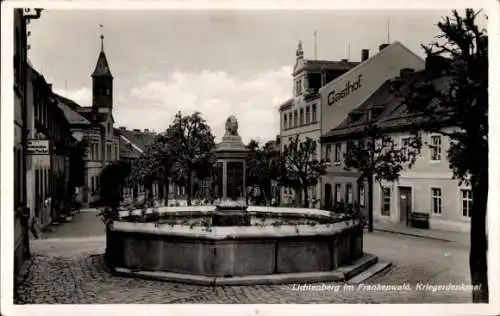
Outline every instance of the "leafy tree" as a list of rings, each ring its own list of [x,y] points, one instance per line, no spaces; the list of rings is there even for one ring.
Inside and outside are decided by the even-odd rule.
[[[368,183],[368,194],[369,198],[368,205],[368,231],[373,232],[373,181],[377,180],[381,185],[382,181],[392,182],[397,181],[402,170],[406,166],[411,168],[420,152],[421,143],[420,138],[416,132],[413,137],[409,137],[406,146],[399,146],[390,135],[386,134],[372,122],[366,126],[364,132],[365,138],[361,139],[356,142],[352,141],[348,143],[348,149],[344,156],[344,168],[347,170],[355,169],[359,172],[359,176],[357,180],[358,186],[367,181]]]
[[[204,179],[210,176],[214,160],[213,151],[215,147],[214,137],[210,128],[198,112],[188,116],[183,116],[180,112],[176,114],[173,124],[170,125],[166,132],[166,143],[173,154],[174,164],[173,173],[175,181],[185,181],[187,189],[187,203],[191,206],[191,189],[192,177],[195,176],[199,179]]]
[[[318,142],[308,137],[304,140],[300,142],[298,135],[294,137],[290,137],[288,145],[285,145],[282,155],[282,163],[278,162],[278,167],[281,173],[279,176],[280,182],[287,186],[293,187],[298,192],[303,191],[303,206],[308,207],[308,203],[309,199],[308,194],[308,189],[318,183],[320,176],[326,173],[327,162],[324,160],[318,160],[316,156],[317,144]]]
[[[153,183],[159,183],[167,189],[164,193],[162,188],[162,194],[166,193],[164,197],[165,201],[165,206],[168,202],[168,190],[172,169],[174,165],[173,156],[167,145],[167,136],[160,134],[155,139],[152,144],[148,145],[145,152],[136,160],[132,164],[132,171],[128,178],[128,183],[132,185],[144,185],[147,194],[146,198],[149,203],[153,203],[152,190]]]
[[[276,150],[272,142],[266,143],[263,147],[259,147],[257,142],[251,140],[247,148],[250,148],[249,157],[247,163],[247,184],[253,187],[258,186],[266,200],[271,198],[272,194],[272,187],[273,181],[279,184],[280,172],[280,159],[281,159],[279,150]]]
[[[451,143],[447,155],[455,178],[471,185],[473,197],[471,216],[471,227],[470,270],[472,284],[480,286],[480,291],[473,291],[473,302],[488,302],[487,256],[486,215],[488,192],[488,33],[477,25],[478,12],[468,8],[463,16],[454,10],[452,16],[443,18],[437,25],[440,30],[439,41],[423,46],[428,56],[428,60],[434,63],[423,82],[416,83],[411,92],[406,94],[406,102],[412,111],[424,114],[425,120],[417,122],[421,129],[449,137]],[[453,130],[448,129],[450,125],[456,128]]]
[[[130,164],[124,161],[119,160],[111,163],[105,167],[100,176],[100,185],[101,183],[100,194],[101,198],[100,205],[110,207],[113,211],[117,211],[121,200],[121,193],[123,188],[127,183],[127,179],[132,172]]]

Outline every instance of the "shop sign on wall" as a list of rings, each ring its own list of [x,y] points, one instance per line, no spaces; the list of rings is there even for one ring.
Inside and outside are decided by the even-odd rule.
[[[344,89],[340,91],[333,90],[329,93],[327,98],[328,104],[328,105],[332,105],[337,102],[349,95],[350,93],[355,91],[359,89],[361,86],[361,81],[362,75],[359,75],[357,80],[356,82],[352,82],[348,80]]]
[[[50,153],[49,144],[49,140],[38,139],[35,139],[31,140],[27,140],[26,147],[26,154],[31,155],[49,155]]]

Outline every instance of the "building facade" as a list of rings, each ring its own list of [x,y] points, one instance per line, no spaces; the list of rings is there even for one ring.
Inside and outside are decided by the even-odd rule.
[[[450,145],[450,139],[443,135],[418,132],[423,146],[413,166],[406,165],[398,180],[390,183],[385,181],[378,182],[374,181],[373,201],[374,209],[373,215],[375,223],[410,225],[411,213],[424,213],[429,215],[429,225],[431,229],[461,231],[468,231],[470,224],[470,212],[472,204],[472,193],[470,187],[459,185],[459,181],[453,178],[446,155]],[[368,201],[369,197],[367,183],[358,184],[359,173],[344,170],[344,155],[350,143],[365,140],[364,129],[368,124],[375,124],[385,136],[389,136],[400,150],[412,150],[409,145],[412,136],[411,131],[415,117],[407,110],[402,98],[394,94],[394,86],[398,85],[398,90],[402,91],[422,78],[423,71],[415,72],[411,69],[403,69],[398,77],[386,81],[364,102],[350,113],[337,127],[322,136],[323,147],[327,148],[324,156],[332,162],[332,166],[325,179],[324,193],[326,198],[335,202],[359,204],[363,213],[367,215]]]
[[[30,217],[35,220],[38,228],[42,229],[51,223],[59,220],[61,216],[66,216],[65,211],[69,202],[67,191],[69,176],[69,149],[73,140],[68,122],[62,110],[58,107],[52,91],[52,86],[46,82],[44,77],[29,64],[28,69],[27,104],[27,145],[26,149],[27,171],[27,203],[31,211]]]
[[[87,152],[85,158],[85,178],[83,187],[80,190],[80,199],[83,206],[88,206],[93,205],[99,201],[100,197],[99,193],[100,189],[100,175],[103,169],[110,163],[119,159],[120,135],[114,128],[113,107],[113,78],[104,49],[103,37],[101,34],[101,48],[95,68],[92,74],[92,106],[82,106],[60,95],[55,94],[58,105],[64,113],[70,124],[71,131],[77,141],[85,140],[87,144]]]
[[[281,150],[288,144],[289,138],[298,136],[302,140],[310,138],[318,141],[321,135],[321,103],[319,91],[322,87],[326,85],[359,64],[359,62],[351,62],[347,60],[335,61],[315,60],[305,59],[301,41],[299,44],[296,53],[296,62],[292,73],[293,79],[293,97],[279,107],[280,117],[280,140]],[[281,193],[280,202],[285,205],[296,204],[302,204],[302,192],[299,193],[290,188],[282,188]],[[319,193],[320,185],[310,188],[309,197],[312,199],[319,198]],[[318,142],[316,157],[320,157],[320,145]]]
[[[20,266],[30,255],[29,248],[29,224],[30,210],[27,203],[27,190],[28,190],[26,178],[27,172],[25,149],[27,141],[27,110],[28,62],[28,57],[27,30],[26,25],[30,19],[39,19],[42,9],[22,9],[14,9],[13,29],[14,35],[14,54],[13,58],[14,76],[14,98],[13,102],[14,114],[14,146],[13,150],[14,158],[13,182],[14,200],[14,271],[16,274]]]
[[[348,116],[354,110],[364,103],[386,80],[399,76],[401,70],[406,68],[417,70],[425,69],[425,61],[398,42],[395,42],[389,45],[385,44],[380,45],[378,53],[368,58],[352,69],[320,89],[321,101],[321,132],[322,138],[329,135],[332,129],[337,128]],[[357,177],[357,175],[345,171],[340,161],[343,152],[347,150],[345,142],[333,145],[323,142],[321,146],[322,157],[331,161],[327,169],[326,175],[322,177],[321,197],[322,205],[327,206],[342,200],[350,201],[357,191],[355,184],[351,185],[353,177]],[[361,190],[362,197],[366,194]],[[366,202],[361,199],[362,204]]]

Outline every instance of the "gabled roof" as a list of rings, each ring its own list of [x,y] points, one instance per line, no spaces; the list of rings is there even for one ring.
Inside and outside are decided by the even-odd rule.
[[[76,111],[78,111],[83,107],[81,106],[72,100],[65,97],[61,95],[54,93],[53,93],[56,99],[63,103],[67,106]]]
[[[102,113],[94,111],[93,112],[91,108],[83,108],[78,111],[82,116],[83,116],[90,121],[94,122],[98,122],[100,123],[106,121],[108,117],[108,114],[106,113]]]
[[[335,61],[325,60],[312,60],[304,59],[298,61],[294,68],[293,74],[296,74],[304,70],[311,71],[321,71],[325,70],[338,71],[346,71],[351,69],[359,64],[359,62],[354,62],[346,60]]]
[[[409,91],[412,86],[420,81],[427,80],[425,70],[414,73],[406,78],[396,78],[387,80],[365,101],[357,108],[349,113],[348,117],[335,128],[331,130],[321,137],[321,141],[330,141],[362,135],[369,124],[376,123],[377,127],[383,130],[402,130],[406,127],[412,126],[417,119],[424,118],[417,113],[409,111],[402,95]],[[448,78],[441,78],[434,81],[436,87],[441,88],[448,82]],[[394,90],[397,85],[398,95]],[[374,111],[379,112],[373,117]],[[434,99],[429,102],[437,102]]]
[[[139,151],[145,152],[148,145],[153,144],[155,137],[155,135],[151,133],[147,133],[140,131],[133,131],[125,129],[114,129],[121,134],[121,138],[127,143],[129,143]]]
[[[63,112],[66,118],[70,124],[80,124],[89,125],[92,123],[89,121],[78,113],[78,112],[74,110],[69,106],[65,103],[61,102],[61,100],[58,100],[58,106]]]
[[[76,124],[91,125],[92,123],[79,113],[80,105],[73,101],[60,95],[53,93],[54,96],[57,102],[58,106],[63,112],[66,118],[70,124]]]
[[[289,108],[293,106],[293,100],[295,99],[291,98],[285,102],[284,103],[280,105],[279,110],[281,111]]]

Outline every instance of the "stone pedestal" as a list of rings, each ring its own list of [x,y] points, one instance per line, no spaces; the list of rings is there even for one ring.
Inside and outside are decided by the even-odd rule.
[[[226,122],[226,133],[223,138],[221,143],[217,145],[216,154],[217,161],[216,170],[216,188],[218,197],[224,200],[235,200],[246,201],[246,161],[248,154],[248,150],[244,145],[240,137],[237,132],[237,122],[233,115]]]

